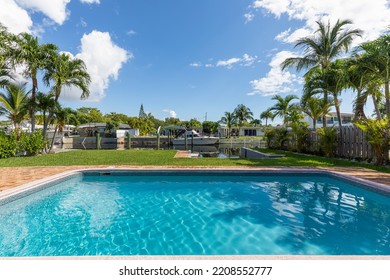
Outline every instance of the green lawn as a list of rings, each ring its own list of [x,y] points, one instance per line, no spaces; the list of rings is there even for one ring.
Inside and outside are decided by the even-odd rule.
[[[23,157],[3,159],[0,160],[0,167],[39,166],[58,166],[81,165],[120,165],[143,166],[210,166],[253,166],[287,166],[292,167],[296,166],[309,167],[329,166],[352,167],[364,167],[386,172],[390,173],[390,169],[386,167],[377,167],[369,164],[312,156],[276,151],[287,156],[282,158],[266,159],[231,159],[209,158],[174,158],[176,151],[172,150],[78,150],[54,154],[50,154],[33,157]],[[266,150],[264,152],[273,152]]]

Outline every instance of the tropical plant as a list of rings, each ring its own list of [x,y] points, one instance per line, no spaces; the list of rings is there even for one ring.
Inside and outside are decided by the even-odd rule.
[[[89,94],[89,89],[88,87],[91,80],[90,76],[87,71],[85,64],[81,59],[71,58],[68,54],[62,53],[60,54],[52,55],[50,62],[47,66],[46,72],[43,78],[44,82],[49,86],[53,82],[52,92],[55,103],[57,103],[60,96],[64,87],[75,87],[81,90],[81,98],[83,99],[88,98]],[[43,132],[44,138],[46,133],[47,127],[50,122],[52,117],[53,117],[55,108],[52,107],[48,115],[46,123],[44,125]]]
[[[269,111],[273,112],[273,116],[276,117],[281,117],[283,120],[283,124],[286,128],[288,125],[288,117],[290,112],[293,108],[293,104],[291,104],[291,101],[299,98],[295,95],[287,95],[284,99],[283,97],[279,95],[275,95],[272,99],[277,101],[275,105],[268,109]]]
[[[28,110],[28,105],[29,99],[25,89],[25,85],[15,84],[11,84],[5,87],[5,93],[0,92],[0,111],[2,111],[13,124],[17,133],[19,133],[20,128],[20,124],[25,118],[27,114]]]
[[[219,123],[222,124],[226,125],[228,132],[227,137],[230,138],[231,136],[231,131],[232,127],[235,123],[236,121],[234,113],[229,112],[225,112],[223,117],[220,119]]]
[[[362,31],[358,29],[351,29],[345,30],[346,25],[352,24],[352,21],[348,20],[339,20],[331,27],[329,20],[327,24],[321,22],[317,22],[318,28],[313,36],[304,37],[298,40],[294,47],[299,47],[303,48],[303,56],[287,58],[282,64],[282,69],[286,69],[288,67],[295,67],[295,69],[299,71],[303,69],[311,69],[314,67],[319,67],[322,71],[326,72],[332,61],[333,61],[343,53],[348,51],[353,39],[357,36],[361,36]],[[324,100],[328,100],[328,93],[325,88],[323,95]],[[326,117],[324,113],[323,118],[323,125],[326,126]]]
[[[333,127],[324,127],[317,129],[317,133],[320,137],[320,150],[328,157],[333,157],[335,153],[335,150],[337,146],[337,130]]]
[[[312,120],[313,125],[313,129],[316,130],[316,124],[318,119],[325,114],[328,114],[330,110],[331,105],[332,105],[331,101],[318,98],[314,97],[310,97],[306,99],[302,98],[301,101],[301,110],[309,116]]]
[[[271,110],[268,109],[264,111],[260,114],[260,119],[265,119],[265,126],[268,126],[268,119],[272,120],[274,119],[274,115]]]
[[[238,126],[242,126],[253,119],[253,114],[251,110],[246,106],[242,104],[239,104],[235,109],[233,113],[234,115],[234,117],[238,125]]]
[[[292,130],[294,134],[295,145],[295,149],[299,152],[305,152],[308,150],[309,146],[309,139],[310,131],[308,127],[307,123],[298,123],[294,122],[291,126]]]
[[[29,111],[30,111],[31,127],[32,131],[36,130],[35,129],[35,103],[36,94],[38,87],[38,79],[37,81],[38,72],[46,68],[48,62],[51,58],[56,52],[58,48],[53,44],[40,44],[38,41],[38,37],[35,37],[30,34],[26,33],[21,33],[17,38],[16,42],[17,44],[17,48],[12,54],[14,60],[25,67],[24,73],[25,77],[30,78],[32,83],[31,98],[30,106]]]
[[[370,119],[363,119],[353,123],[357,126],[365,132],[366,132],[366,139],[370,144],[373,150],[374,157],[373,162],[377,165],[382,165],[386,162],[387,158],[386,153],[388,153],[389,125],[389,120],[386,118],[380,120]]]

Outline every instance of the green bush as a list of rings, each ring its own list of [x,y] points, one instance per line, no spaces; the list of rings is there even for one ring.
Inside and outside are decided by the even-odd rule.
[[[282,127],[267,127],[265,130],[264,135],[267,143],[267,147],[271,149],[284,149],[285,145],[289,138],[287,129]]]
[[[324,156],[332,157],[334,156],[337,145],[337,132],[335,128],[333,127],[323,127],[318,129],[317,128],[317,132],[320,137],[320,150],[326,155]]]
[[[16,134],[14,132],[9,135],[7,135],[4,131],[0,131],[0,158],[6,158],[15,156],[18,151],[18,147],[16,138]]]
[[[27,155],[31,155],[33,156],[38,154],[43,150],[47,143],[43,140],[42,132],[40,131],[36,131],[32,133],[22,133],[19,140],[19,148],[21,152],[27,151]]]
[[[309,150],[310,146],[310,138],[309,140],[310,131],[307,125],[302,124],[298,123],[293,123],[291,126],[293,131],[295,140],[293,149],[295,149],[299,152],[305,152]]]

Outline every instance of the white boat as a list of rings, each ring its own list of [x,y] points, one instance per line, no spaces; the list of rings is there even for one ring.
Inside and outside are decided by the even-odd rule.
[[[187,137],[187,144],[190,145],[204,146],[209,145],[214,145],[218,143],[219,139],[218,137],[201,136],[200,134],[193,130],[189,131],[186,131],[177,138],[173,139],[173,145],[185,145],[185,137]]]

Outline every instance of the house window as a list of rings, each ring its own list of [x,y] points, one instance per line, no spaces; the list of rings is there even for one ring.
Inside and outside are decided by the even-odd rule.
[[[257,134],[255,129],[245,129],[244,131],[244,135],[247,136],[256,136]]]

